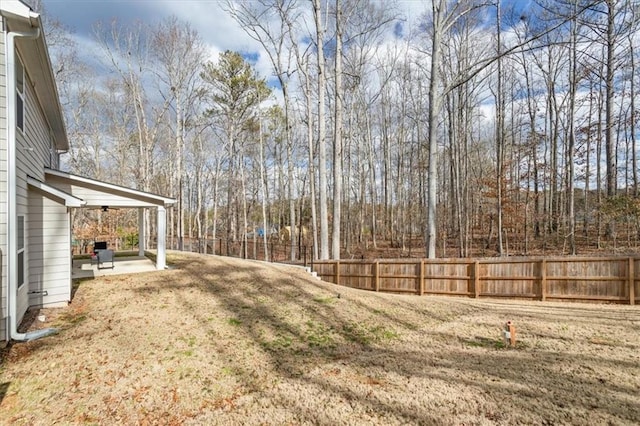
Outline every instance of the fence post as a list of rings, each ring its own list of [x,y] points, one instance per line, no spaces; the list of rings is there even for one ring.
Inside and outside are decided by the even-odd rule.
[[[474,297],[478,298],[480,294],[480,289],[479,268],[479,261],[475,260],[473,266],[473,277]]]
[[[542,259],[540,262],[540,281],[541,301],[545,301],[546,300],[547,292],[547,288],[546,267],[546,259]]]
[[[629,301],[630,305],[635,305],[635,258],[630,257],[628,261],[628,273]]]
[[[424,293],[424,286],[425,266],[425,262],[423,258],[422,260],[421,258],[419,268],[420,266],[419,277],[419,284],[418,286],[419,290],[419,294],[421,297]]]
[[[376,260],[374,263],[374,290],[377,292],[379,292],[380,288],[379,281],[379,261]]]
[[[339,279],[340,281],[340,262],[338,261],[336,261],[334,265],[334,270],[335,284],[340,284]]]

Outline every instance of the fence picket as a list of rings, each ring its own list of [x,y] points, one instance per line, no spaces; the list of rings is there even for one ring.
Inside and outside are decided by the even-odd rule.
[[[627,272],[628,280],[627,280],[629,299],[629,304],[634,306],[635,302],[635,258],[630,257],[628,261],[628,274]]]

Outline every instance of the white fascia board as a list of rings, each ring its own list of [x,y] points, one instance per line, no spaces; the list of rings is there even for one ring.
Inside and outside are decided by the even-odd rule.
[[[29,176],[28,175],[27,180],[28,185],[39,189],[44,192],[52,195],[56,197],[64,200],[64,205],[67,207],[83,207],[87,202],[74,196],[42,182]]]

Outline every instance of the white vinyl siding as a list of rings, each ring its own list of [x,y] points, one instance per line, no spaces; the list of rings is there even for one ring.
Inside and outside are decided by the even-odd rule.
[[[34,188],[30,188],[29,195],[29,289],[31,293],[29,297],[29,304],[33,306],[64,306],[70,301],[71,293],[71,268],[70,217],[67,208],[57,200],[52,200],[49,196]]]
[[[51,166],[52,160],[51,148],[52,144],[48,125],[41,107],[38,103],[27,69],[24,78],[24,97],[25,101],[24,132],[16,131],[16,207],[18,216],[25,216],[27,239],[24,255],[25,273],[25,285],[19,288],[17,295],[17,323],[21,322],[24,314],[30,305],[60,305],[69,302],[71,284],[70,231],[69,218],[66,207],[48,199],[44,201],[31,200],[27,184],[27,175],[44,181],[44,168]],[[6,88],[4,52],[4,37],[0,35],[0,97],[0,200],[7,200],[7,156],[5,96]],[[5,320],[7,316],[6,282],[7,272],[6,262],[2,262],[2,298],[0,302],[0,339],[6,339]],[[0,248],[4,254],[7,248],[6,229],[7,219],[6,202],[0,202]],[[64,233],[54,230],[51,234],[41,226],[54,222]],[[28,295],[33,290],[44,289],[50,295],[43,298],[41,294]],[[41,220],[42,216],[47,217],[46,223]],[[41,194],[35,197],[45,199]],[[67,221],[63,224],[57,223]]]
[[[23,59],[24,73],[17,79],[19,96],[24,100],[23,131],[16,129],[16,140],[7,141],[7,126],[16,126],[16,122],[8,123],[7,96],[6,41],[7,22],[0,15],[0,257],[0,340],[7,340],[6,319],[8,315],[8,274],[7,251],[8,247],[7,232],[8,217],[7,212],[8,189],[7,184],[7,147],[15,144],[16,186],[16,214],[25,218],[25,226],[26,238],[24,252],[25,277],[26,285],[21,286],[16,297],[18,309],[16,320],[19,324],[30,302],[28,293],[31,283],[38,280],[49,286],[47,279],[32,277],[34,264],[41,275],[51,272],[52,280],[60,282],[60,274],[68,276],[65,283],[66,287],[52,287],[52,294],[64,293],[67,300],[70,292],[70,242],[69,223],[66,224],[67,233],[63,239],[56,229],[49,237],[48,229],[34,227],[39,235],[45,235],[52,240],[49,246],[50,253],[45,253],[32,243],[30,229],[32,215],[43,215],[43,211],[32,212],[30,204],[30,194],[27,184],[27,175],[44,182],[44,167],[57,168],[59,164],[59,156],[54,148],[53,136],[58,137],[59,149],[67,149],[67,141],[63,131],[58,103],[46,56],[47,49],[42,47],[44,39],[16,43],[17,59]],[[68,219],[67,207],[57,205],[57,214]],[[25,24],[16,18],[15,27],[18,31]],[[15,102],[8,107],[15,108]],[[52,265],[50,259],[56,259]],[[65,240],[58,243],[56,239]]]
[[[17,196],[27,196],[20,193],[23,188],[26,192],[26,175],[29,175],[39,180],[44,181],[44,168],[49,166],[51,154],[50,152],[51,140],[47,123],[41,108],[35,100],[37,99],[31,83],[27,75],[25,84],[27,95],[25,125],[28,130],[24,135],[17,133],[17,140],[16,154],[17,166],[17,173],[20,189]]]
[[[20,323],[27,308],[35,301],[30,299],[28,292],[32,290],[33,283],[40,281],[42,285],[51,285],[43,275],[48,271],[58,270],[59,264],[50,269],[48,265],[33,265],[30,258],[33,245],[32,237],[37,239],[36,235],[32,236],[29,230],[33,216],[42,216],[42,210],[38,211],[38,207],[29,205],[29,194],[27,186],[27,175],[42,179],[44,175],[44,168],[49,162],[49,151],[50,141],[48,127],[41,109],[35,100],[37,99],[27,72],[24,83],[26,100],[25,107],[25,132],[16,132],[16,207],[18,216],[22,215],[27,216],[27,231],[29,238],[25,255],[25,261],[28,273],[25,280],[30,284],[20,288],[17,297],[18,310],[17,322]],[[70,288],[70,273],[64,285]],[[70,251],[67,251],[67,261],[70,262]],[[65,268],[70,269],[68,263]],[[67,245],[69,239],[67,234]],[[66,212],[66,208],[62,207]]]

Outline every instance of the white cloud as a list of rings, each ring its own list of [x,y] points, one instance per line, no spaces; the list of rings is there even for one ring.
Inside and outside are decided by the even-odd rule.
[[[174,15],[180,20],[189,23],[199,34],[212,54],[211,60],[216,62],[220,52],[227,50],[235,51],[243,53],[258,54],[258,60],[253,64],[259,75],[269,79],[273,74],[273,68],[266,53],[258,41],[252,39],[224,9],[222,1],[186,1],[159,1],[154,5],[157,12],[164,16]]]
[[[224,10],[220,1],[186,1],[159,1],[153,5],[155,12],[163,16],[175,15],[180,21],[189,22],[191,26],[197,30],[206,43],[216,47],[220,51],[228,50],[239,51],[255,51],[259,49],[258,43],[250,38],[242,29]]]
[[[256,65],[260,74],[268,78],[272,73],[271,67],[259,43],[249,37],[237,23],[223,10],[221,1],[198,0],[131,0],[127,1],[117,0],[103,0],[99,1],[83,0],[44,0],[44,5],[48,14],[52,17],[61,21],[75,32],[75,37],[84,52],[98,52],[100,47],[93,41],[93,26],[99,21],[108,27],[113,19],[117,19],[120,24],[124,25],[138,21],[152,26],[173,14],[180,20],[188,23],[198,32],[211,54],[210,59],[215,61],[220,53],[226,50],[254,53],[259,53],[259,59]]]

